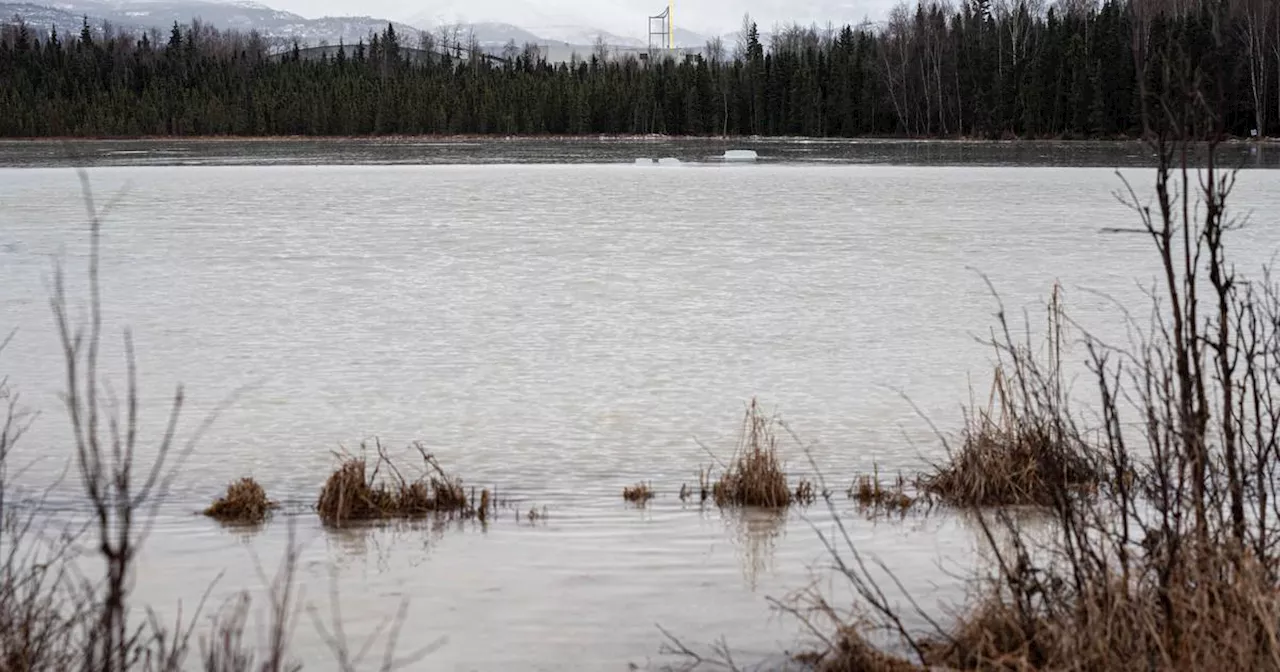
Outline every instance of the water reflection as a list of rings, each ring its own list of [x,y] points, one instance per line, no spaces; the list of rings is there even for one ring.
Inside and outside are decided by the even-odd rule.
[[[786,509],[767,509],[748,508],[744,509],[726,509],[722,511],[722,520],[734,544],[735,554],[740,562],[745,579],[753,592],[758,588],[760,575],[765,572],[773,572],[778,541],[785,535],[788,514]]]
[[[240,544],[247,546],[267,528],[268,521],[249,523],[227,520],[209,519],[224,533],[228,534]]]
[[[1051,512],[1041,508],[1022,506],[1014,506],[995,510],[957,510],[954,515],[961,528],[967,530],[975,541],[975,552],[976,568],[979,575],[998,570],[1000,561],[1008,562],[1017,555],[1019,544],[1035,557],[1043,558],[1051,549],[1056,533],[1056,522]]]
[[[411,566],[418,566],[427,560],[435,545],[442,541],[447,533],[460,533],[477,526],[464,521],[442,517],[429,517],[415,520],[383,521],[324,528],[325,545],[331,561],[337,568],[368,567],[371,562],[378,572],[391,572],[391,558],[406,562]]]

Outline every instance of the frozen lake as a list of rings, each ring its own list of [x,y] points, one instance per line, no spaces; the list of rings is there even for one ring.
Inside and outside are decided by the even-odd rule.
[[[1093,289],[1138,308],[1155,261],[1145,238],[1101,233],[1134,221],[1117,199],[1116,165],[1147,195],[1152,177],[1132,146],[1045,145],[1038,150],[959,149],[888,144],[795,157],[801,144],[752,145],[764,159],[756,165],[633,166],[633,158],[675,156],[694,162],[720,153],[715,145],[613,146],[579,161],[517,160],[509,146],[481,143],[470,159],[418,166],[403,146],[377,160],[337,144],[307,151],[255,142],[248,157],[200,144],[188,166],[154,158],[186,144],[81,145],[98,202],[111,202],[103,240],[106,317],[114,357],[124,325],[133,329],[140,361],[146,432],[159,432],[161,404],[178,381],[188,388],[188,426],[230,394],[236,396],[191,456],[148,544],[139,598],[162,610],[195,601],[218,572],[227,572],[214,596],[258,585],[250,551],[274,563],[292,516],[306,545],[302,575],[309,602],[325,603],[330,571],[336,571],[349,633],[358,639],[408,595],[413,642],[447,637],[428,667],[453,670],[616,669],[662,662],[658,624],[696,644],[724,638],[745,661],[795,648],[801,630],[766,603],[828,575],[810,524],[830,525],[822,506],[780,517],[682,506],[675,495],[710,460],[694,439],[729,452],[745,402],[756,394],[803,435],[828,478],[843,484],[859,470],[915,470],[941,450],[904,395],[945,430],[957,430],[972,387],[985,400],[992,353],[979,342],[997,308],[978,272],[987,273],[1009,307],[1035,309],[1060,280],[1075,318],[1114,337],[1116,309]],[[51,483],[71,456],[58,399],[62,370],[48,304],[52,255],[63,255],[78,274],[87,248],[84,205],[64,145],[0,143],[0,181],[0,273],[5,329],[19,329],[0,362],[29,405],[44,412],[21,446],[22,486]],[[329,532],[305,512],[333,465],[332,451],[376,436],[396,447],[420,439],[463,479],[549,511],[546,520],[517,522],[514,509],[486,528],[398,526]],[[963,599],[956,575],[971,564],[972,532],[961,518],[937,517],[894,523],[864,521],[838,496],[861,548],[886,560],[925,602]],[[1231,204],[1252,222],[1229,242],[1242,271],[1251,272],[1279,250],[1280,170],[1245,170]],[[290,511],[257,532],[233,532],[191,514],[241,475],[253,475]],[[646,511],[623,503],[622,486],[651,479],[660,496]],[[328,659],[305,617],[294,638],[304,662]],[[78,506],[73,482],[55,486],[53,501],[72,510]],[[1242,158],[1266,167],[1280,147]],[[936,161],[893,159],[908,151],[939,154]],[[804,468],[799,450],[785,445],[792,466]]]

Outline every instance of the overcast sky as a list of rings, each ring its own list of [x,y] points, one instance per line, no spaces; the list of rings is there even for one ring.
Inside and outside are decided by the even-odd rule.
[[[625,35],[644,36],[646,15],[659,13],[667,6],[665,0],[262,0],[263,4],[314,18],[325,15],[368,15],[420,24],[433,21],[466,22],[500,21],[531,28],[552,25],[585,25]],[[744,12],[750,12],[764,31],[776,23],[847,23],[869,18],[878,21],[897,0],[675,0],[675,21],[677,26],[704,33],[722,33],[738,29]]]

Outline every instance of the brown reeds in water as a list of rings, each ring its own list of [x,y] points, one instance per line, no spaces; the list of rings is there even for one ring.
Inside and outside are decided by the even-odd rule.
[[[371,471],[365,456],[343,456],[339,468],[329,477],[319,496],[316,508],[323,521],[330,524],[352,521],[421,516],[433,513],[452,513],[466,515],[480,515],[472,503],[460,479],[445,472],[434,457],[418,444],[414,445],[423,459],[426,473],[417,479],[407,480],[399,471],[380,443],[376,443],[376,460]],[[482,492],[481,504],[486,507],[491,504]]]
[[[793,494],[778,454],[774,417],[765,414],[754,397],[744,415],[742,433],[732,458],[720,478],[712,487],[712,494],[718,506],[753,506],[769,508],[785,507],[797,500],[812,499],[812,486],[805,487],[803,482]]]
[[[985,411],[979,411],[967,420],[959,450],[948,450],[949,459],[919,480],[923,490],[949,504],[959,506],[1052,505],[1057,499],[1095,489],[1102,479],[1096,453],[1080,435],[1071,417],[1066,413],[1067,395],[1062,376],[1063,309],[1060,288],[1056,284],[1049,305],[1048,337],[1045,346],[1047,358],[1036,358],[1029,346],[1016,344],[1010,336],[995,346],[1004,363],[996,366],[989,402]]]
[[[924,489],[945,502],[956,506],[1052,505],[1055,498],[1069,492],[1086,492],[1098,486],[1100,477],[1082,446],[1048,426],[1033,422],[1007,427],[997,426],[984,417],[967,430],[961,448],[951,455],[949,461],[921,478]]]
[[[713,487],[711,477],[712,471],[712,467],[700,467],[698,471],[698,488],[696,492],[699,497],[699,504],[705,503],[710,498]],[[687,483],[683,483],[678,497],[682,502],[686,502],[694,496],[695,490]]]
[[[654,497],[655,495],[650,483],[642,482],[629,487],[625,487],[623,491],[623,497],[626,501],[638,504],[643,504]]]
[[[278,504],[269,500],[262,486],[250,477],[245,477],[229,484],[224,495],[216,500],[203,513],[207,516],[225,522],[251,524],[264,522]]]
[[[871,473],[858,476],[847,491],[848,498],[854,500],[863,508],[892,512],[896,511],[905,512],[916,503],[916,498],[907,493],[907,484],[905,478],[900,472],[894,481],[887,483],[880,480],[878,468]]]

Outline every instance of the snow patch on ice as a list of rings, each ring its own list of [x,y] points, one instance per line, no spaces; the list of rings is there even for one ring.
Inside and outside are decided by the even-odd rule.
[[[723,161],[740,162],[750,162],[755,161],[759,158],[757,152],[753,150],[725,150],[723,157]]]

